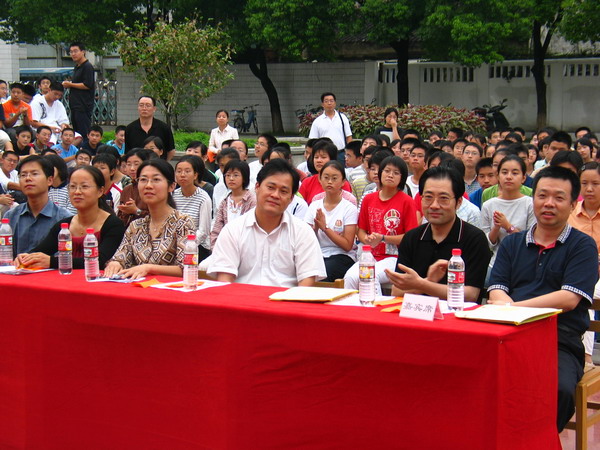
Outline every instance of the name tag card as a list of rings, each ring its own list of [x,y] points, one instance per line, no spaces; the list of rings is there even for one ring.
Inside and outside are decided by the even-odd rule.
[[[405,294],[399,316],[403,317],[431,321],[435,319],[444,319],[443,315],[441,312],[438,298],[428,296],[412,294]]]

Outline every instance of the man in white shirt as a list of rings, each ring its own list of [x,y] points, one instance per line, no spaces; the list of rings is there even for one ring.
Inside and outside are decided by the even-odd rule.
[[[333,93],[327,92],[321,95],[321,100],[324,112],[313,121],[310,132],[309,138],[316,138],[329,137],[339,150],[337,151],[343,151],[346,144],[352,141],[352,130],[348,119],[346,115],[336,111],[336,98]]]
[[[298,189],[299,177],[295,169],[282,159],[275,159],[264,166],[258,175],[256,187],[257,206],[244,215],[227,224],[220,233],[212,253],[212,260],[207,271],[209,275],[216,275],[217,280],[252,284],[291,287],[296,285],[305,286],[313,285],[315,281],[327,277],[319,244],[314,232],[308,224],[285,211]]]
[[[14,151],[6,151],[2,154],[2,158],[0,168],[0,185],[5,192],[16,190],[20,190],[19,177],[16,168],[19,162],[19,157]]]
[[[57,144],[60,138],[60,134],[64,128],[69,127],[69,120],[64,106],[60,100],[63,96],[64,90],[63,86],[57,82],[51,82],[50,89],[45,95],[36,95],[30,106],[32,109],[32,124],[36,129],[44,125],[50,127],[52,134],[50,141],[53,144]]]

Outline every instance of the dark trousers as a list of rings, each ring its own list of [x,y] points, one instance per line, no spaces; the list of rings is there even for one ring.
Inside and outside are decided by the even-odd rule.
[[[74,130],[82,135],[83,139],[83,142],[87,141],[87,137],[89,130],[91,126],[91,119],[92,111],[87,111],[71,110],[71,119],[72,125]]]
[[[584,360],[585,354],[583,344],[579,335],[575,332],[559,326],[558,333],[558,395],[557,424],[558,432],[561,433],[568,422],[575,412],[575,395],[576,387],[583,374]]]
[[[350,267],[354,265],[354,260],[347,255],[343,254],[338,254],[324,259],[326,269],[327,277],[324,281],[331,282],[335,281],[337,279],[343,279],[345,274]]]

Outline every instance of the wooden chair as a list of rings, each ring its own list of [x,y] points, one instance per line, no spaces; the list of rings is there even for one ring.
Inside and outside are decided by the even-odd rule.
[[[588,428],[592,426],[600,421],[600,401],[590,401],[588,398],[600,391],[600,366],[593,366],[585,369],[584,375],[578,384],[576,390],[575,398],[576,402],[576,414],[564,428],[576,430],[576,450],[584,450],[588,448],[587,443]],[[600,320],[591,320],[589,330],[596,333],[600,332]],[[592,309],[596,311],[600,310],[600,299],[593,299]],[[592,413],[588,415],[588,409],[593,409]]]
[[[333,282],[327,282],[323,281],[315,282],[314,286],[319,287],[340,288],[344,288],[344,280],[342,279],[337,279]]]

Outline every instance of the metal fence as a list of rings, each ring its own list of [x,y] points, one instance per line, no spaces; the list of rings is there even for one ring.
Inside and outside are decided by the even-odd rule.
[[[117,125],[117,81],[96,81],[95,83],[95,95],[94,108],[92,116],[92,124],[115,126]],[[68,89],[63,97],[63,103],[70,118],[69,97],[70,92]]]

